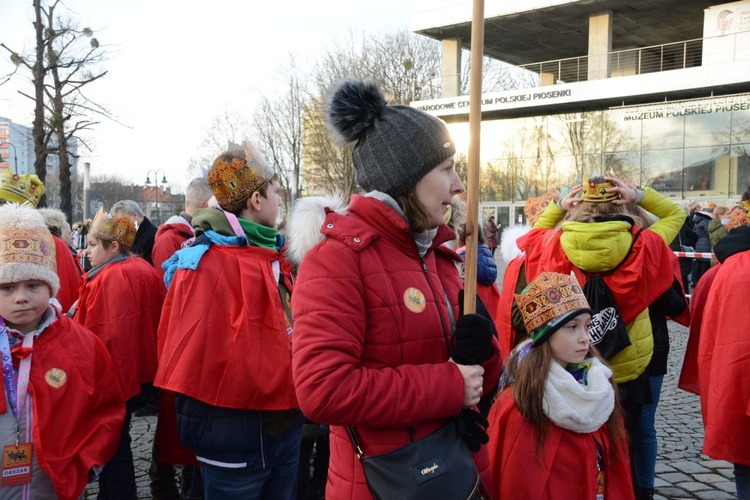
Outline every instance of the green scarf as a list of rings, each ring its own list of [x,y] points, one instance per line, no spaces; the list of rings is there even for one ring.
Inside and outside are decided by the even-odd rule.
[[[276,237],[278,232],[276,228],[266,226],[238,217],[241,226],[251,243],[264,248],[275,250],[276,248]]]

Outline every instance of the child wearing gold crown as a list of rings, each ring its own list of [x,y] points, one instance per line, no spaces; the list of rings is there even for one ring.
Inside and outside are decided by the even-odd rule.
[[[612,372],[590,343],[589,330],[592,312],[575,278],[571,275],[543,272],[515,298],[530,337],[515,349],[508,360],[501,384],[501,391],[490,412],[489,445],[495,498],[532,499],[536,500],[557,498],[589,500],[596,498],[613,499],[633,499],[626,440]]]
[[[63,315],[49,303],[60,285],[55,266],[55,245],[40,213],[28,205],[21,206],[11,203],[0,207],[0,354],[5,389],[0,397],[0,444],[3,448],[2,475],[0,498],[50,498],[73,499],[81,495],[87,483],[116,452],[123,423],[124,402],[117,383],[117,374],[105,346],[92,332]]]
[[[153,392],[153,382],[157,366],[157,332],[162,305],[166,290],[153,267],[143,259],[130,254],[129,249],[133,243],[136,231],[133,223],[128,216],[112,216],[101,210],[96,215],[87,236],[88,245],[86,249],[92,268],[84,275],[77,302],[69,313],[76,321],[90,329],[104,342],[116,367],[120,388],[127,403],[127,410],[118,453],[108,462],[99,478],[100,497],[135,498],[136,491],[132,452],[130,446],[129,423],[133,412],[144,405]]]

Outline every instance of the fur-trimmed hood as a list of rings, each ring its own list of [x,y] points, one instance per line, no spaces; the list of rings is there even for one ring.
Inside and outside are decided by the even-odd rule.
[[[349,211],[342,195],[338,194],[330,197],[317,196],[298,199],[289,215],[286,233],[287,238],[286,251],[286,258],[297,268],[305,255],[326,237],[320,230],[326,218],[328,211],[345,214]]]
[[[516,244],[517,240],[529,232],[532,228],[528,225],[515,225],[504,228],[501,234],[500,248],[501,254],[505,262],[509,262],[513,259],[523,254]]]

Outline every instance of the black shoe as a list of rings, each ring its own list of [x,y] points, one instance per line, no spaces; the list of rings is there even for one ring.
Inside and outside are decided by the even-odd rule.
[[[640,488],[638,490],[638,500],[653,500],[654,496],[654,489]]]

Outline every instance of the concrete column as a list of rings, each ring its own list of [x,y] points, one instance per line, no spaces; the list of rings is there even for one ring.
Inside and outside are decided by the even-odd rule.
[[[442,92],[442,97],[453,97],[460,96],[461,90],[461,41],[460,37],[443,39],[442,44],[442,78],[441,82]]]
[[[589,20],[588,75],[588,80],[596,80],[609,78],[609,62],[608,53],[612,51],[612,23],[613,15],[612,11],[608,11],[592,15]]]

